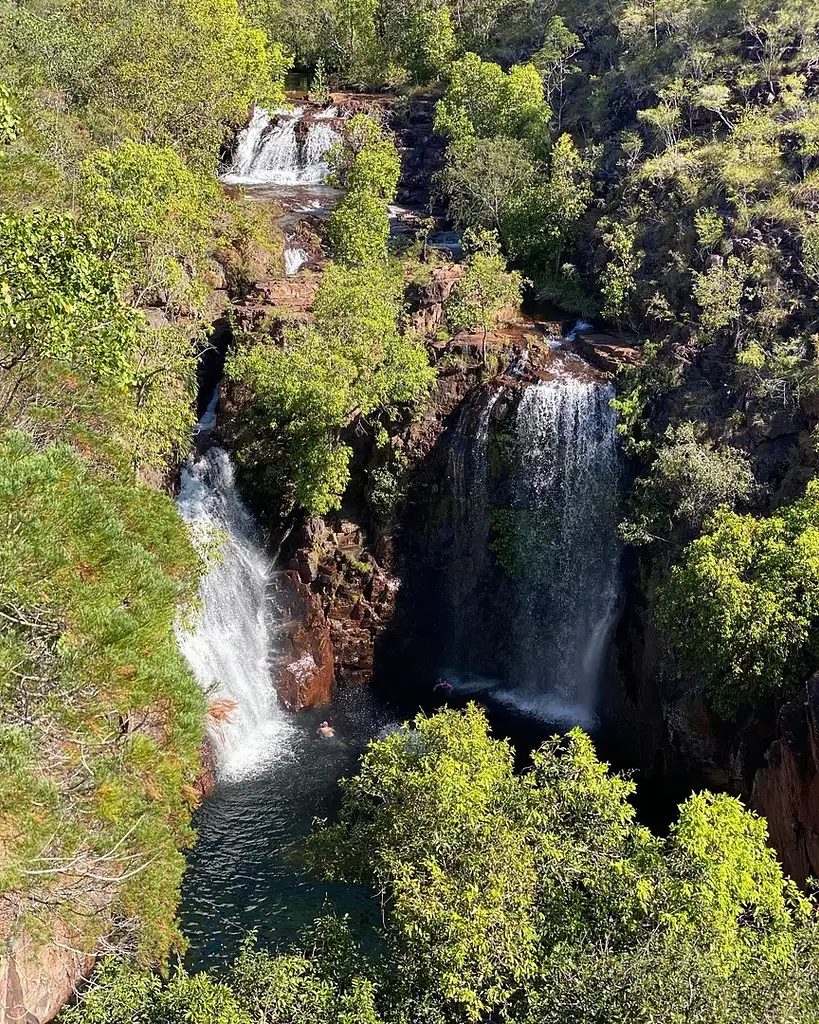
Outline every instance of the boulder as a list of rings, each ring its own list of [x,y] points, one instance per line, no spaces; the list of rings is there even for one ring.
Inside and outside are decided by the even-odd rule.
[[[40,941],[25,932],[4,937],[4,923],[0,922],[0,1024],[45,1024],[53,1019],[59,1011],[72,998],[78,984],[89,975],[94,963],[94,956],[81,950],[87,938],[64,922],[57,922],[52,941]],[[88,902],[92,905],[100,902],[92,897]]]
[[[249,297],[252,302],[262,303],[268,306],[283,308],[298,313],[304,313],[311,310],[321,281],[321,274],[300,274],[285,278],[261,278],[253,285]]]
[[[578,332],[573,339],[573,345],[579,353],[593,365],[602,370],[609,373],[615,373],[620,365],[636,365],[640,360],[639,349],[611,335],[603,333],[592,333]]]
[[[411,324],[413,329],[426,336],[432,336],[445,325],[444,306],[459,279],[463,276],[464,268],[460,263],[433,268],[428,281],[411,285],[408,290],[408,299],[413,310]]]

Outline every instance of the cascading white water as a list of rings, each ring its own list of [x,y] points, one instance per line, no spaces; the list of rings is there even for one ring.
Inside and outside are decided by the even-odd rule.
[[[299,146],[297,127],[305,115],[304,107],[296,107],[291,110],[279,109],[269,112],[261,108],[256,109],[249,125],[239,134],[232,164],[222,176],[222,180],[229,184],[315,185],[323,183],[328,173],[327,152],[340,137],[328,124],[314,122],[309,125],[303,146]]]
[[[475,692],[545,720],[591,727],[595,720],[597,690],[618,607],[620,590],[617,526],[621,471],[611,387],[565,371],[562,376],[524,389],[512,419],[507,411],[496,412],[500,398],[510,407],[514,406],[514,389],[480,390],[463,407],[448,446],[446,490],[452,532],[443,555],[447,568],[443,607],[447,626],[439,670],[458,681],[462,692]]]
[[[621,473],[611,386],[567,375],[526,389],[518,407],[515,424],[514,465],[511,476],[510,544],[516,565],[513,677],[517,684],[507,696],[512,703],[551,719],[590,725],[594,719],[598,684],[619,601],[619,544],[616,529]]]
[[[193,632],[179,632],[179,645],[199,683],[212,701],[219,701],[229,717],[218,716],[208,730],[216,752],[217,774],[221,779],[234,779],[254,774],[283,751],[282,741],[291,729],[279,707],[268,661],[275,642],[274,613],[269,596],[269,584],[273,566],[258,538],[254,520],[237,493],[232,463],[224,450],[215,445],[197,459],[192,455],[182,472],[178,509],[190,528],[195,545],[209,557],[214,540],[221,541],[219,555],[200,584],[201,611]],[[200,422],[205,430],[212,421],[211,407]]]
[[[303,152],[303,168],[301,181],[312,184],[317,184],[323,182],[329,173],[329,166],[327,162],[327,155],[334,144],[340,140],[340,135],[328,125],[324,124],[313,123],[308,129]]]
[[[304,249],[296,247],[287,247],[284,251],[284,262],[286,275],[294,275],[308,260],[308,254]]]

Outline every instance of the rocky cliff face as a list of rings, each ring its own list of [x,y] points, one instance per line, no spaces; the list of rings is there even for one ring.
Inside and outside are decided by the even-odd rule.
[[[808,844],[806,838],[794,839],[815,796],[807,769],[814,754],[809,727],[795,728],[800,716],[789,703],[781,712],[774,702],[733,722],[724,722],[714,713],[697,684],[681,677],[655,616],[658,593],[673,561],[693,534],[673,534],[668,544],[632,551],[627,558],[627,597],[615,644],[616,668],[603,712],[623,761],[639,769],[646,778],[684,781],[683,790],[704,786],[737,794],[747,801],[756,800],[759,811],[771,817],[771,841],[794,876],[804,878]],[[714,350],[689,355],[680,351],[680,382],[658,400],[650,414],[660,433],[669,425],[694,418],[694,410],[713,438],[747,452],[760,487],[755,510],[764,515],[803,493],[805,482],[816,472],[816,456],[810,438],[816,422],[816,411],[808,400],[763,405],[736,392],[736,382],[727,375],[725,353]]]
[[[36,942],[31,935],[23,935],[5,940],[0,962],[0,1024],[40,1024],[51,1020],[72,996],[78,981],[89,974],[94,962],[94,957],[74,950],[75,945],[84,941],[83,936],[62,924],[53,942],[43,945]]]
[[[776,737],[765,755],[765,764],[756,774],[753,792],[755,807],[767,819],[770,842],[777,851],[786,872],[802,884],[809,877],[819,877],[819,673],[811,678],[802,691],[780,710],[776,723]]]

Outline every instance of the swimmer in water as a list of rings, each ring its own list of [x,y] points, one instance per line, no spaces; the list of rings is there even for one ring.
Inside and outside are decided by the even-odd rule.
[[[433,692],[449,693],[454,690],[454,686],[448,679],[441,679],[433,688]]]
[[[318,727],[318,731],[322,737],[329,739],[335,738],[335,730],[327,721],[323,721]]]

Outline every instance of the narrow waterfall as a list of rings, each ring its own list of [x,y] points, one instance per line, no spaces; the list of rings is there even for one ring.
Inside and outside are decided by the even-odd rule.
[[[452,540],[441,554],[447,569],[441,607],[446,628],[442,639],[441,671],[458,679],[461,689],[478,692],[544,720],[589,726],[594,724],[598,687],[618,608],[620,589],[617,527],[621,470],[611,386],[567,373],[545,383],[527,386],[517,402],[515,388],[481,389],[465,403],[448,445],[445,493]]]
[[[222,176],[222,180],[229,184],[315,185],[322,183],[328,174],[327,153],[340,136],[328,124],[314,120],[309,124],[304,141],[300,145],[298,126],[305,116],[305,107],[296,107],[291,110],[279,109],[269,112],[261,108],[256,109],[248,126],[239,133],[233,161]]]
[[[270,653],[275,645],[274,615],[269,596],[269,584],[273,567],[258,538],[255,522],[236,491],[232,462],[224,450],[215,445],[197,459],[192,455],[182,472],[178,508],[183,519],[189,524],[195,542],[212,563],[200,586],[202,609],[193,631],[179,634],[180,648],[217,712],[208,731],[216,753],[217,773],[221,779],[235,779],[255,773],[281,751],[283,738],[291,729],[279,708],[269,668]],[[212,424],[215,402],[199,423],[204,431]],[[221,548],[214,558],[212,550],[217,543]]]
[[[521,707],[557,721],[593,723],[599,680],[618,605],[620,548],[616,530],[620,483],[620,464],[611,386],[568,375],[526,389],[517,409],[508,516],[500,550],[505,549],[514,573],[514,655],[511,674],[516,683],[508,699]]]
[[[289,276],[295,274],[309,259],[307,252],[302,248],[290,245],[288,238],[284,253],[285,274]]]

